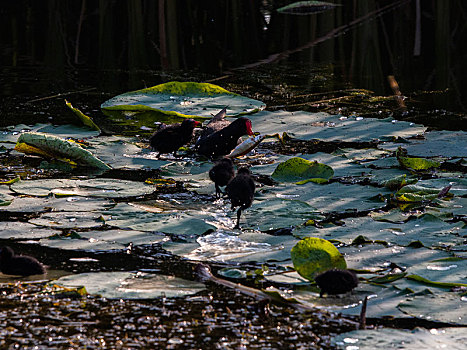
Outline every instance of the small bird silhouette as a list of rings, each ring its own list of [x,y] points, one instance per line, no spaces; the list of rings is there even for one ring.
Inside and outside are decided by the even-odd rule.
[[[237,170],[237,175],[226,185],[226,192],[231,202],[232,211],[235,207],[239,206],[237,213],[237,225],[233,228],[240,228],[239,224],[240,222],[241,211],[246,209],[250,207],[253,201],[255,190],[255,184],[251,176],[251,173],[249,169],[244,167]]]
[[[223,158],[216,162],[214,166],[210,169],[209,174],[210,179],[215,183],[216,193],[216,197],[218,198],[221,196],[222,192],[220,188],[221,186],[225,186],[234,178],[235,174],[233,165],[233,161],[229,158]]]
[[[40,274],[44,274],[45,270],[44,266],[36,259],[30,256],[26,256],[16,255],[10,247],[6,246],[1,249],[0,254],[0,271],[5,274],[12,275],[17,275],[26,276]]]
[[[349,270],[335,269],[330,269],[318,275],[314,278],[317,284],[321,288],[320,295],[321,298],[325,293],[330,295],[343,294],[348,292],[354,289],[358,284],[358,278],[354,272]]]
[[[177,157],[177,150],[182,146],[188,143],[192,139],[194,127],[201,126],[201,123],[192,119],[185,119],[182,123],[178,123],[166,126],[161,126],[159,130],[152,135],[149,140],[151,147],[158,152],[157,158],[159,158],[162,153],[173,153],[174,157]]]

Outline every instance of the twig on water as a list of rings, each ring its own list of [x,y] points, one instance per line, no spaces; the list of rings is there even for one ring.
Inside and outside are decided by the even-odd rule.
[[[40,98],[27,101],[25,102],[27,103],[31,103],[59,97],[61,97],[77,93],[81,93],[91,91],[96,89],[97,88],[93,87],[91,88],[90,88],[82,90],[72,91],[64,93],[60,93],[53,95]]]

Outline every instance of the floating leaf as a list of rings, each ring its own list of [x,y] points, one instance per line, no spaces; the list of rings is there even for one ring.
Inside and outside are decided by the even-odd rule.
[[[404,202],[419,202],[432,200],[438,198],[439,190],[437,189],[431,189],[423,187],[416,185],[408,185],[403,187],[398,191],[396,192],[395,196],[397,201]]]
[[[86,290],[91,294],[98,294],[104,297],[114,299],[124,298],[127,299],[150,299],[162,296],[171,297],[182,297],[194,294],[204,289],[204,284],[197,282],[190,281],[171,276],[129,272],[100,272],[96,273],[85,273],[63,277],[55,281],[56,284],[68,287],[76,287],[85,286]]]
[[[406,278],[412,280],[423,283],[427,285],[431,285],[432,286],[445,288],[460,287],[467,287],[467,283],[446,282],[440,282],[432,281],[417,275],[407,275]]]
[[[406,151],[400,147],[396,153],[397,159],[402,167],[407,169],[411,169],[417,171],[424,170],[428,170],[434,168],[438,168],[441,164],[436,161],[424,158],[409,157],[405,156]]]
[[[207,83],[185,82],[180,82],[174,81],[144,89],[125,93],[112,98],[101,105],[102,110],[106,114],[117,111],[123,114],[145,112],[158,112],[174,118],[180,120],[180,118],[193,117],[210,118],[212,114],[217,114],[219,110],[227,106],[229,116],[237,116],[256,112],[265,108],[265,104],[263,102],[247,98],[237,94],[228,91],[219,86]]]
[[[426,319],[432,321],[434,320],[456,324],[467,325],[466,309],[465,302],[461,296],[451,292],[442,293],[419,295],[408,298],[399,304],[398,308],[402,311],[414,317]]]
[[[383,183],[385,187],[389,188],[391,190],[398,190],[408,184],[413,184],[417,182],[417,179],[407,179],[407,175],[406,174],[402,174],[402,175],[397,176],[388,180],[387,180]]]
[[[340,5],[332,3],[320,1],[299,1],[277,9],[277,12],[284,14],[302,15],[306,15],[318,13],[333,9]]]
[[[19,136],[15,149],[20,152],[44,156],[50,158],[56,158],[67,162],[73,164],[92,167],[100,169],[110,169],[109,166],[97,158],[90,152],[84,149],[76,143],[49,134],[30,132],[26,132]]]
[[[315,275],[323,271],[333,268],[345,269],[347,266],[344,257],[332,243],[324,239],[312,237],[308,237],[298,242],[291,250],[291,256],[295,270],[303,277],[309,280],[313,280]]]
[[[298,184],[304,184],[308,182],[324,183],[334,176],[334,170],[329,166],[314,161],[310,161],[299,157],[295,157],[279,164],[271,175],[275,180],[283,182],[294,182]]]
[[[65,100],[66,106],[71,109],[74,114],[82,121],[82,123],[90,128],[99,132],[101,132],[100,128],[96,125],[92,119],[84,114],[78,109],[72,106],[71,103]]]

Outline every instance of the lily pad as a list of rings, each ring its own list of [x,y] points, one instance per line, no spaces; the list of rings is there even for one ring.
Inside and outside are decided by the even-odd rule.
[[[135,246],[140,245],[146,245],[160,243],[168,238],[162,234],[130,230],[111,229],[109,230],[101,230],[81,232],[75,237],[54,237],[46,239],[42,239],[38,242],[43,246],[52,247],[61,249],[74,250],[108,251],[109,250],[122,250],[127,248],[130,243]]]
[[[271,175],[275,180],[283,182],[294,182],[298,184],[303,184],[310,181],[318,183],[324,183],[334,176],[334,171],[330,166],[316,162],[312,162],[302,158],[294,157],[283,163],[280,163]]]
[[[345,269],[347,266],[344,257],[332,243],[323,239],[313,237],[309,237],[298,242],[291,250],[291,256],[295,270],[303,277],[311,281],[312,281],[317,274],[329,269],[336,268]]]
[[[0,211],[19,212],[25,213],[30,212],[39,213],[47,210],[60,211],[92,211],[100,209],[103,210],[107,209],[115,205],[114,201],[98,198],[93,198],[70,196],[71,197],[61,198],[49,197],[45,198],[39,197],[14,197],[10,204],[7,206],[0,206]]]
[[[33,196],[47,196],[53,194],[57,196],[80,196],[106,198],[123,198],[127,197],[140,196],[154,192],[156,188],[147,184],[139,182],[127,180],[109,179],[103,179],[97,178],[95,179],[78,180],[68,179],[42,179],[31,181],[20,181],[10,185],[11,190],[17,193]]]
[[[414,317],[426,319],[432,321],[434,320],[442,322],[453,323],[451,324],[467,325],[467,319],[466,315],[467,305],[467,299],[456,293],[445,293],[429,294],[411,297],[400,303],[398,307],[400,310]]]
[[[49,228],[45,228],[34,225],[30,223],[15,221],[0,221],[0,239],[30,240],[44,238],[49,237],[53,235],[62,232],[60,231],[52,230]]]
[[[427,170],[440,167],[440,162],[433,160],[425,158],[413,157],[403,156],[407,152],[401,148],[399,148],[396,154],[400,165],[404,168],[419,171]]]
[[[237,116],[256,112],[265,108],[265,104],[263,102],[247,98],[237,94],[228,91],[217,85],[205,83],[187,82],[180,82],[174,81],[144,89],[125,93],[112,98],[101,105],[102,110],[106,114],[113,111],[118,111],[122,113],[129,112],[138,112],[153,111],[180,118],[193,117],[199,117],[210,118],[211,115],[217,114],[220,110],[226,106],[228,115],[233,116]]]
[[[93,155],[89,151],[84,149],[76,143],[68,141],[50,134],[27,132],[20,135],[17,141],[15,148],[18,151],[29,154],[33,154],[43,156],[50,158],[56,158],[74,164],[102,169],[110,169],[110,167]]]
[[[53,282],[57,284],[66,287],[77,287],[84,286],[88,293],[101,295],[103,297],[111,299],[151,299],[162,296],[169,297],[183,297],[195,294],[205,289],[204,284],[197,282],[190,281],[171,276],[151,274],[138,272],[100,272],[96,273],[88,273],[66,276]]]
[[[263,111],[250,116],[250,118],[254,126],[254,130],[263,134],[283,134],[285,131],[290,137],[302,140],[310,140],[317,139],[329,141],[368,142],[385,138],[400,137],[405,138],[423,133],[427,127],[406,122],[392,123],[392,118],[386,119],[366,118],[362,119],[352,118],[343,118],[339,115],[331,115],[327,113],[312,113],[301,111],[288,112],[284,111],[271,112],[267,111]]]

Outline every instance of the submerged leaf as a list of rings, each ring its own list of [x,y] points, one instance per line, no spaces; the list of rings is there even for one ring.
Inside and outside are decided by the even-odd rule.
[[[312,237],[308,237],[298,242],[291,250],[291,256],[295,270],[303,277],[309,280],[313,280],[315,275],[326,270],[334,268],[345,269],[347,266],[344,257],[332,243],[324,239]]]
[[[36,154],[50,158],[56,158],[67,162],[73,164],[92,167],[100,169],[110,169],[110,167],[92,154],[92,153],[75,143],[50,134],[31,132],[21,133],[18,139],[15,149],[20,152],[31,154]]]
[[[304,184],[308,182],[324,183],[334,176],[334,171],[330,166],[314,161],[310,161],[299,157],[295,157],[279,164],[271,175],[274,179],[283,182],[294,182],[298,184]]]
[[[277,9],[277,12],[285,14],[304,15],[313,14],[322,12],[333,9],[340,5],[332,3],[320,1],[299,1]]]

